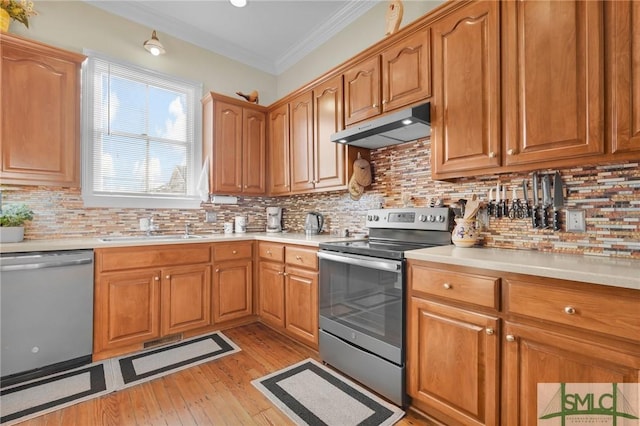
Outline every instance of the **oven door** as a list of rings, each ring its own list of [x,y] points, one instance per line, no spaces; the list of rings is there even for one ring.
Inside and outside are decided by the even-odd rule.
[[[399,365],[404,364],[404,279],[404,262],[344,253],[328,252],[320,250],[318,254],[320,265],[319,283],[320,325],[321,329],[347,342]]]

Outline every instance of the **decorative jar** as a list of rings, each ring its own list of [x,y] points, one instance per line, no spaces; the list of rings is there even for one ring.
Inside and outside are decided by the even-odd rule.
[[[456,224],[452,233],[452,240],[453,244],[459,247],[471,247],[475,245],[478,239],[478,232],[475,225],[475,218],[456,218],[455,220]]]

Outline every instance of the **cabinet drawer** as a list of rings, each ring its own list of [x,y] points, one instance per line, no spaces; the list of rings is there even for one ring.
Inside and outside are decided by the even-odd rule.
[[[250,242],[232,243],[222,243],[214,244],[213,249],[214,254],[213,256],[215,261],[221,261],[238,259],[251,258],[252,256],[252,249],[253,243],[249,241]]]
[[[634,295],[621,289],[611,288],[595,289],[585,283],[585,289],[563,286],[563,281],[553,280],[544,282],[552,285],[541,285],[535,282],[522,281],[509,279],[507,283],[507,308],[509,313],[516,314],[576,327],[638,341],[640,337],[640,316],[638,312],[640,304],[640,295]]]
[[[146,268],[187,264],[207,263],[211,263],[211,252],[209,244],[180,244],[178,245],[172,245],[143,247],[139,246],[135,247],[128,247],[96,249],[96,255],[97,271],[104,272],[131,269]]]
[[[287,246],[285,253],[285,260],[287,264],[306,268],[316,270],[318,269],[318,265],[317,250],[315,249]]]
[[[498,295],[500,278],[453,272],[432,268],[422,266],[410,263],[409,277],[411,289],[420,292],[456,301],[464,302],[495,309],[498,309]]]
[[[264,242],[259,242],[259,257],[261,258],[279,262],[284,262],[284,258],[285,248],[283,244]]]

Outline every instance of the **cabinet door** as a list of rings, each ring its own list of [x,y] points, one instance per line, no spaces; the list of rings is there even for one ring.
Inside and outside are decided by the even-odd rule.
[[[343,101],[342,76],[338,76],[314,88],[313,93],[314,131],[314,139],[315,145],[314,154],[315,188],[336,188],[345,187],[347,183],[345,158],[346,148],[343,144],[333,143],[330,139],[332,134],[343,129]]]
[[[162,335],[177,333],[210,325],[211,311],[210,305],[211,271],[211,266],[198,265],[182,267],[162,269]]]
[[[213,182],[212,193],[218,193],[236,194],[242,192],[242,141],[243,119],[243,109],[238,106],[219,101],[215,101],[214,108],[215,117],[214,122],[213,159],[211,159],[213,166],[212,174],[213,178]]]
[[[640,1],[621,1],[605,2],[609,10],[607,23],[609,28],[608,41],[609,56],[606,62],[611,68],[611,77],[608,81],[610,85],[610,117],[612,133],[612,141],[611,152],[616,156],[628,154],[637,160],[640,149]]]
[[[287,266],[285,284],[286,314],[285,313],[286,330],[299,339],[313,347],[317,347],[318,341],[318,273],[313,271],[297,268]]]
[[[268,169],[269,195],[276,195],[289,194],[291,189],[290,186],[290,157],[289,134],[289,105],[285,104],[269,112],[269,136],[268,140],[269,146],[268,151],[269,165]]]
[[[538,328],[514,323],[505,323],[504,361],[503,425],[535,425],[543,413],[539,412],[539,407],[544,410],[551,409],[559,414],[562,403],[558,397],[554,400],[553,395],[538,395],[539,384],[556,384],[560,390],[560,383],[637,383],[640,376],[640,355],[618,350],[614,342],[609,347],[566,335],[549,332]],[[571,417],[567,416],[566,420],[568,425]]]
[[[389,111],[418,102],[422,101],[431,96],[431,47],[430,29],[426,27],[385,50],[382,54],[382,104],[383,112]]]
[[[80,63],[84,60],[84,56],[26,40],[3,33],[0,39],[2,93],[0,107],[0,150],[1,154],[0,177],[3,184],[49,185],[71,187],[78,187],[80,178]]]
[[[430,302],[412,296],[410,300],[408,331],[408,349],[407,370],[408,392],[420,406],[424,405],[424,409],[433,408],[447,417],[444,421],[448,424],[481,425],[496,425],[498,420],[499,395],[498,388],[498,360],[499,348],[498,319],[457,308]]]
[[[113,348],[140,343],[160,337],[160,271],[154,270],[136,271],[131,271],[98,275],[96,282],[94,340],[94,352],[99,352]]]
[[[290,102],[290,134],[291,138],[290,142],[291,156],[291,188],[292,192],[299,192],[313,189],[314,185],[313,142],[313,108],[312,93],[308,92],[297,97]]]
[[[259,264],[259,311],[261,319],[265,322],[274,326],[284,328],[285,322],[284,264],[275,262],[261,261]]]
[[[217,263],[215,267],[212,304],[213,306],[213,322],[216,323],[233,319],[241,318],[252,314],[252,260],[239,260],[237,261],[228,261]]]
[[[344,90],[345,126],[379,115],[382,111],[381,100],[381,60],[379,55],[375,56],[363,61],[348,70],[344,72]]]
[[[242,180],[243,184],[242,192],[245,194],[260,195],[265,193],[266,189],[266,115],[262,112],[244,108],[243,113],[243,143],[242,147],[243,167],[242,166],[243,174]]]
[[[443,177],[456,172],[500,166],[500,126],[499,23],[497,2],[476,2],[458,10],[438,21],[433,26],[434,50],[434,91],[432,103],[432,168],[434,176]]]
[[[514,165],[536,163],[547,163],[551,160],[571,159],[575,164],[575,157],[604,153],[603,128],[604,124],[603,57],[603,2],[571,0],[562,1],[541,0],[537,1],[501,2],[503,9],[503,37],[502,41],[504,84],[504,135],[506,154],[504,158],[506,165]]]

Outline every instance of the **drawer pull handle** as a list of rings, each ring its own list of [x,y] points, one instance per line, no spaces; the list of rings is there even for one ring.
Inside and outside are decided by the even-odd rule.
[[[237,252],[238,251],[234,250],[233,249],[232,254],[236,255],[234,254],[237,254]]]
[[[266,254],[267,252],[267,255],[270,255],[271,257],[272,253],[270,250],[267,250]]]
[[[487,327],[485,331],[487,335],[493,335],[494,333],[494,329],[490,327],[488,329]]]
[[[281,271],[280,271],[276,274],[280,275],[284,275],[285,273]]]
[[[509,342],[514,342],[516,340],[514,335],[511,335],[509,334],[505,336],[505,339]]]
[[[564,312],[568,315],[574,315],[576,312],[575,308],[571,306],[567,306],[564,308]]]
[[[447,289],[448,290],[453,288],[451,284],[447,283],[444,283],[443,285],[444,289]]]
[[[296,255],[296,260],[301,261],[302,259],[300,255]]]

